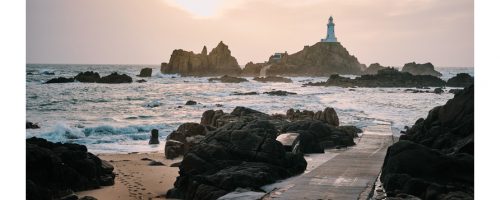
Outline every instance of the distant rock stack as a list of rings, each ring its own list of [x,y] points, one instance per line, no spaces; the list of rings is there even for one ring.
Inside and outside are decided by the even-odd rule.
[[[403,66],[402,71],[403,72],[407,72],[413,75],[430,75],[438,77],[442,76],[442,74],[434,69],[434,65],[431,63],[418,64],[414,62],[410,62],[412,63],[407,63]]]
[[[284,53],[272,55],[267,63],[248,63],[243,70],[243,74],[246,76],[259,76],[260,70],[261,69],[269,64],[272,64],[266,72],[266,76],[275,76],[279,75],[284,76],[327,76],[331,74],[361,74],[363,70],[366,66],[360,63],[355,56],[349,54],[349,52],[339,42],[319,42],[311,46],[305,46],[303,50],[293,54]]]
[[[138,77],[151,77],[152,73],[153,68],[152,70],[152,68],[143,68],[142,70],[141,68],[140,75],[139,73]]]
[[[237,60],[232,56],[228,46],[221,41],[208,55],[206,45],[200,54],[196,54],[191,51],[185,51],[181,49],[174,50],[168,63],[161,63],[161,72],[165,74],[172,74],[177,73],[186,76],[208,76],[231,75],[240,75],[241,71],[242,71],[238,64]]]

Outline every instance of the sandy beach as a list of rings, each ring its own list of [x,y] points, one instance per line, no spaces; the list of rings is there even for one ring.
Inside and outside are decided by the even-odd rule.
[[[109,162],[115,167],[114,172],[116,175],[115,184],[112,186],[103,187],[99,189],[79,192],[77,194],[79,197],[90,196],[100,199],[112,200],[119,199],[165,199],[165,194],[168,189],[172,188],[178,173],[178,167],[169,167],[173,163],[180,162],[183,158],[178,158],[174,160],[170,160],[165,158],[163,153],[130,153],[128,154],[98,154],[98,157]],[[165,165],[155,166],[149,166],[151,160],[157,161],[162,163]]]

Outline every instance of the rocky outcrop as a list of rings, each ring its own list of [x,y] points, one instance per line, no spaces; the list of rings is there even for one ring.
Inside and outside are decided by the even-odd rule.
[[[45,84],[58,83],[65,83],[74,82],[74,78],[69,78],[61,77],[57,77],[59,78],[54,78],[49,80],[45,82]]]
[[[360,64],[356,57],[352,56],[340,43],[326,43],[320,42],[310,46],[305,46],[304,49],[296,53],[289,55],[287,53],[281,54],[281,58],[277,59],[272,55],[267,63],[256,64],[250,63],[244,68],[245,75],[258,76],[260,75],[260,69],[268,64],[273,64],[266,72],[266,76],[326,76],[330,74],[361,74],[364,65]]]
[[[447,81],[446,85],[450,87],[467,87],[473,84],[474,82],[474,78],[470,75],[466,73],[460,73],[455,76],[451,78]]]
[[[439,78],[434,76],[428,75],[413,75],[409,73],[405,72],[399,72],[398,70],[391,68],[383,69],[378,71],[377,75],[363,75],[354,79],[339,76],[338,74],[331,75],[326,82],[311,83],[303,84],[310,86],[328,86],[351,87],[441,87],[445,86],[446,82]]]
[[[293,81],[291,79],[283,77],[275,76],[268,76],[264,77],[255,77],[253,80],[260,82],[266,83],[269,82],[275,82],[292,83]]]
[[[402,71],[403,72],[407,72],[413,75],[429,75],[438,77],[442,76],[442,74],[434,69],[434,68],[433,64],[430,63],[418,64],[414,62],[410,62],[412,63],[407,63],[403,66]]]
[[[197,105],[198,103],[197,102],[192,100],[188,100],[185,104],[186,105]]]
[[[30,122],[26,122],[26,129],[38,129],[41,127],[36,123]]]
[[[298,94],[294,92],[290,92],[281,90],[272,90],[274,91],[264,92],[264,94],[267,94],[273,96],[283,96],[294,95]]]
[[[77,74],[74,78],[67,78],[61,77],[49,80],[45,83],[61,83],[74,82],[75,80],[82,83],[107,83],[111,84],[124,83],[131,83],[133,79],[129,76],[125,74],[119,74],[116,72],[114,72],[107,76],[101,77],[100,77],[99,73],[91,71],[87,71],[85,72],[81,72]]]
[[[290,121],[305,120],[318,120],[324,122],[333,126],[339,126],[339,120],[338,116],[336,112],[333,108],[329,107],[328,107],[323,110],[324,111],[319,111],[315,112],[307,110],[300,111],[300,110],[291,109],[287,110],[286,115],[287,119],[292,120]]]
[[[373,75],[377,74],[379,70],[386,69],[390,67],[386,67],[382,66],[378,63],[373,63],[371,64],[370,64],[368,68],[365,69],[362,73],[362,74]]]
[[[436,107],[430,111],[426,119],[421,118],[401,136],[400,141],[389,147],[382,170],[381,179],[389,197],[404,193],[416,196],[423,199],[473,199],[474,193],[474,87],[470,86],[457,94],[443,106]]]
[[[264,63],[258,63],[248,62],[244,67],[241,74],[243,76],[250,76],[252,77],[259,76],[262,68],[268,64]]]
[[[302,153],[322,152],[326,148],[344,147],[354,145],[353,136],[357,130],[352,127],[339,128],[319,120],[291,120],[275,115],[269,115],[246,107],[237,107],[230,113],[225,113],[221,110],[207,110],[203,114],[200,124],[194,123],[183,124],[176,132],[171,134],[167,142],[171,147],[165,155],[183,153],[184,157],[179,166],[179,174],[173,188],[168,191],[167,198],[193,199],[216,199],[238,188],[246,188],[250,190],[257,191],[264,185],[301,173],[305,170],[307,163],[303,158]],[[184,145],[190,135],[200,136],[204,137],[185,149]],[[324,110],[333,110],[333,108],[328,108]],[[327,111],[324,113],[331,113],[335,112]]]
[[[139,75],[136,76],[141,77],[151,77],[153,69],[151,68],[144,68],[142,69],[141,70]]]
[[[107,76],[102,77],[96,82],[99,83],[115,84],[124,83],[130,83],[132,82],[132,78],[129,76],[125,74],[119,74],[116,72],[113,73]]]
[[[64,144],[60,143],[53,143],[41,138],[30,138],[26,140],[26,191],[27,199],[34,200],[43,200],[58,199],[74,191],[79,191],[99,188],[101,186],[106,186],[113,185],[115,176],[113,173],[114,167],[107,162],[103,161],[93,154],[88,152],[86,147],[82,145],[68,143]]]
[[[197,123],[185,123],[179,126],[177,130],[172,132],[167,138],[165,148],[165,157],[168,159],[173,159],[180,156],[183,156],[186,151],[190,149],[193,145],[198,144],[201,140],[205,138],[205,136],[209,129],[205,126]]]
[[[236,77],[225,75],[219,78],[208,78],[209,82],[219,81],[223,83],[235,83],[248,82],[248,80],[244,78],[242,78]]]
[[[231,95],[257,95],[260,93],[256,92],[235,92],[231,93]]]
[[[201,54],[196,54],[190,51],[185,51],[180,49],[174,50],[168,63],[162,63],[161,68],[161,72],[165,74],[172,74],[177,73],[186,76],[206,76],[229,75],[238,75],[241,73],[241,69],[238,64],[236,59],[232,56],[228,46],[221,41],[207,56],[206,51],[206,47],[204,47]]]
[[[85,72],[81,72],[77,74],[74,78],[76,81],[84,83],[95,83],[99,81],[101,77],[100,77],[99,73],[91,71],[87,71]]]
[[[260,187],[292,176],[301,173],[306,169],[307,163],[301,154],[295,154],[285,151],[281,143],[275,140],[277,135],[277,131],[273,124],[267,121],[253,120],[255,121],[247,122],[238,121],[229,123],[209,134],[198,144],[192,147],[185,155],[179,167],[179,175],[176,180],[174,187],[167,192],[167,198],[194,199],[216,199],[238,188],[247,188],[251,190],[260,190]]]
[[[331,125],[318,120],[298,120],[284,126],[283,132],[288,133],[297,133],[299,134],[296,148],[295,145],[292,149],[298,150],[299,152],[308,153],[324,153],[324,149],[329,148],[345,147],[355,145],[353,138],[354,134],[347,129],[340,129],[335,127]]]

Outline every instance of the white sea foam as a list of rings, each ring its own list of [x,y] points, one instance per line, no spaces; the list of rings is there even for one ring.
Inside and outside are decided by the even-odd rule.
[[[153,76],[146,83],[118,84],[93,84],[83,83],[61,84],[41,84],[53,76],[27,76],[27,120],[40,124],[41,129],[27,129],[27,137],[36,136],[59,142],[74,142],[86,144],[91,152],[115,152],[160,150],[160,147],[151,147],[147,145],[149,134],[152,128],[160,129],[160,137],[164,138],[181,124],[187,122],[199,122],[203,111],[210,109],[221,109],[225,112],[230,112],[237,106],[244,106],[270,114],[277,113],[285,113],[289,108],[315,110],[322,110],[327,106],[335,108],[342,125],[354,125],[361,128],[391,123],[393,133],[397,134],[406,126],[411,126],[418,118],[426,116],[429,110],[436,106],[443,104],[454,96],[446,92],[440,95],[429,93],[406,93],[403,88],[357,88],[353,90],[336,87],[301,87],[304,82],[326,81],[328,77],[292,77],[293,83],[262,83],[251,80],[241,84],[221,83],[208,83],[208,77],[181,77],[177,75],[161,74],[158,66],[111,66],[51,65],[27,65],[27,71],[51,70],[57,72],[57,76],[71,77],[82,71],[96,71],[103,75],[116,71],[135,77],[143,67],[153,67]],[[294,92],[298,95],[280,96],[270,96],[263,93],[274,89]],[[459,70],[449,69],[442,71],[443,76],[449,77],[461,72],[474,72],[469,68]],[[234,92],[258,92],[260,95],[239,96],[230,94]],[[201,103],[194,106],[184,105],[187,100],[193,100]],[[216,107],[220,103],[224,107]]]

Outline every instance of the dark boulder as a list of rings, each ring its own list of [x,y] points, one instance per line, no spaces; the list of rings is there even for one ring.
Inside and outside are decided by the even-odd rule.
[[[449,79],[446,84],[449,87],[467,87],[473,84],[474,82],[474,78],[470,75],[466,73],[460,73],[455,76]]]
[[[291,79],[283,77],[275,76],[268,76],[264,77],[255,77],[253,80],[260,82],[266,83],[269,82],[275,82],[292,83],[293,81]]]
[[[389,147],[382,170],[381,178],[388,195],[410,194],[423,199],[473,199],[474,193],[474,90],[473,85],[459,92],[444,105],[433,108],[429,113],[426,119],[420,119],[400,137],[400,141]]]
[[[159,133],[158,129],[152,129],[151,132],[150,141],[149,139],[149,144],[159,144],[159,138],[158,140],[159,134]]]
[[[200,124],[209,126],[217,128],[231,122],[240,121],[249,122],[257,119],[266,120],[270,119],[270,116],[266,114],[249,108],[237,106],[231,113],[225,113],[221,110],[208,110],[203,113],[202,118]]]
[[[135,81],[138,83],[143,83],[148,82],[146,80],[142,79],[138,80]]]
[[[193,146],[199,143],[204,138],[208,131],[207,127],[204,126],[197,123],[184,123],[178,127],[176,131],[174,131],[167,137],[167,141],[165,145],[165,157],[168,159],[173,159],[182,155]]]
[[[59,78],[54,78],[49,80],[45,82],[45,84],[58,83],[65,83],[74,82],[74,78],[69,78],[61,77],[57,77]]]
[[[273,96],[281,96],[296,95],[297,93],[285,91],[279,90],[272,90],[274,91],[264,92],[264,94],[267,94]]]
[[[185,104],[186,105],[194,105],[199,104],[197,102],[192,100],[188,100]]]
[[[244,78],[242,78],[236,77],[225,75],[219,78],[208,78],[209,82],[219,81],[223,83],[235,83],[248,82],[248,80]]]
[[[331,125],[318,120],[302,120],[298,121],[292,122],[284,126],[282,131],[288,133],[298,133],[300,143],[299,150],[304,153],[323,153],[325,148],[329,148],[344,147],[355,145],[353,138],[353,134],[345,130],[337,128]]]
[[[303,85],[310,86],[327,86],[350,87],[441,87],[445,86],[446,82],[439,78],[434,76],[428,75],[413,75],[407,72],[401,72],[393,68],[387,68],[385,69],[378,70],[377,74],[373,75],[363,75],[354,79],[343,77],[337,74],[331,75],[326,82],[308,83]]]
[[[333,108],[329,107],[328,107],[323,110],[324,111],[319,111],[315,112],[306,110],[301,111],[299,110],[289,109],[286,113],[286,118],[292,121],[311,119],[317,120],[330,124],[334,126],[339,126],[339,120],[338,116],[336,112]]]
[[[38,129],[41,127],[36,123],[30,122],[26,122],[26,129]]]
[[[101,78],[96,82],[99,83],[106,83],[111,84],[126,83],[130,83],[132,82],[132,78],[129,76],[125,74],[118,74],[117,72],[113,72],[113,73],[107,76],[105,76]]]
[[[81,72],[77,74],[74,78],[76,81],[84,83],[95,83],[99,81],[100,80],[100,76],[99,73],[91,71],[87,71],[85,72]]]
[[[445,92],[444,91],[442,88],[435,88],[433,91],[433,93],[437,94],[441,94]]]
[[[402,71],[403,72],[408,72],[413,75],[429,75],[438,77],[442,76],[442,74],[434,69],[434,67],[432,63],[417,64],[418,63],[412,62],[411,63],[407,63],[403,66]]]
[[[235,92],[231,93],[231,95],[257,95],[260,93],[256,92]]]
[[[151,77],[153,69],[151,68],[144,68],[142,69],[141,70],[139,75],[136,76],[141,77]]]
[[[216,199],[238,188],[247,188],[258,191],[261,186],[272,183],[278,180],[287,178],[303,172],[306,168],[307,164],[302,155],[298,154],[286,153],[282,145],[276,140],[277,131],[273,124],[266,121],[255,120],[250,122],[237,121],[229,123],[210,133],[198,144],[192,147],[185,155],[179,167],[179,176],[174,184],[175,188],[171,189],[167,192],[167,198],[198,199]],[[243,109],[239,111],[247,111]]]
[[[110,185],[114,184],[114,180],[113,167],[108,163],[100,159],[96,156],[88,152],[86,147],[82,145],[68,143],[64,144],[60,143],[53,143],[44,139],[36,138],[30,138],[26,140],[26,161],[27,199],[57,199],[68,195],[68,191],[79,191],[99,188],[101,186]]]

